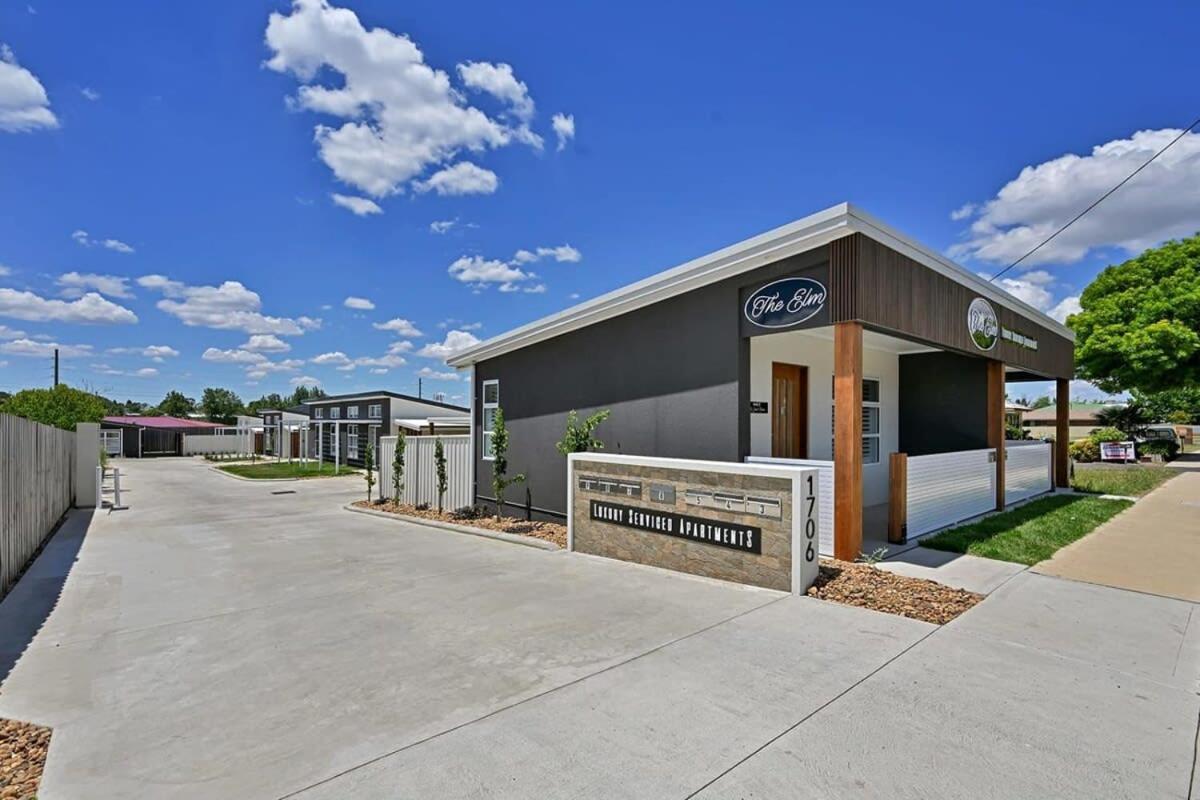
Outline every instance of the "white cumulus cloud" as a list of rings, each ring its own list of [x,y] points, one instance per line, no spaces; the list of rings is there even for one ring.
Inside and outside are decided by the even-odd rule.
[[[43,298],[31,292],[0,288],[0,316],[31,321],[45,322],[49,321],[84,324],[132,324],[138,321],[136,314],[127,308],[114,303],[94,292],[89,292],[74,300],[69,301]]]
[[[420,356],[444,360],[481,342],[477,337],[466,331],[450,330],[442,343],[429,343],[416,353]]]
[[[88,290],[93,290],[107,296],[124,299],[129,299],[133,297],[128,285],[128,278],[118,276],[82,273],[72,271],[61,275],[56,281],[59,286],[63,287],[62,294],[67,297],[80,297]]]
[[[125,254],[131,254],[135,252],[133,247],[120,240],[114,238],[96,239],[90,237],[87,231],[81,229],[77,229],[71,234],[71,238],[83,247],[101,247]]]
[[[420,337],[424,334],[409,320],[401,318],[394,318],[382,323],[373,323],[373,328],[392,332],[398,336],[412,338]]]
[[[161,310],[176,317],[185,325],[227,330],[238,330],[248,334],[298,335],[320,328],[321,320],[302,316],[294,318],[268,316],[261,313],[261,297],[237,281],[225,281],[219,286],[191,286],[160,275],[147,275],[138,279],[137,283],[144,288],[161,292],[165,297],[155,305]]]
[[[42,84],[32,72],[20,66],[8,45],[0,44],[0,130],[14,133],[57,128],[60,122],[51,110],[48,96]]]
[[[249,337],[246,343],[241,345],[239,349],[256,352],[265,353],[276,353],[287,352],[291,350],[291,345],[274,335],[270,334],[257,334]]]
[[[322,385],[320,379],[310,376],[299,376],[290,379],[289,383],[294,386],[320,387]]]
[[[1094,147],[1087,155],[1068,154],[1024,169],[992,198],[978,207],[959,209],[961,219],[974,217],[964,241],[949,249],[952,256],[999,264],[1015,261],[1059,229],[1180,134],[1178,129],[1140,130],[1127,139],[1117,139]],[[1120,189],[1021,264],[1027,266],[1076,263],[1098,249],[1117,247],[1132,255],[1170,238],[1192,235],[1200,228],[1200,134],[1189,133]]]
[[[61,358],[83,357],[93,355],[93,349],[91,345],[75,345],[63,344],[53,341],[38,341],[22,338],[0,344],[0,353],[19,356],[44,358],[53,356],[57,349]]]
[[[258,364],[268,361],[267,357],[259,353],[237,349],[224,350],[212,347],[208,347],[201,356],[203,360],[219,363],[248,364]]]
[[[555,113],[552,118],[552,127],[557,138],[557,151],[562,151],[566,146],[569,141],[574,139],[575,135],[575,120],[573,115],[568,115],[560,113]]]
[[[426,180],[414,182],[413,187],[419,193],[433,191],[442,196],[455,196],[475,194],[493,194],[499,186],[499,178],[495,173],[469,162],[463,161],[436,172]]]
[[[347,308],[358,310],[374,310],[375,304],[369,299],[352,296],[347,296],[342,304]]]
[[[367,29],[352,10],[337,7],[324,0],[294,0],[288,13],[271,13],[264,37],[271,55],[264,65],[275,71],[294,76],[301,85],[289,102],[292,108],[339,119],[341,124],[316,124],[314,137],[320,158],[340,181],[376,198],[393,195],[431,170],[442,176],[434,185],[425,180],[423,187],[445,193],[471,185],[463,175],[442,170],[464,152],[479,153],[518,142],[540,147],[540,139],[530,132],[528,123],[533,114],[533,102],[508,65],[466,62],[457,71],[465,89],[486,92],[504,102],[504,112],[493,117],[467,102],[465,91],[453,85],[450,75],[427,64],[420,48],[407,36],[379,27]]]
[[[429,367],[424,367],[416,372],[416,376],[428,379],[446,381],[457,381],[461,379],[459,374],[454,371],[436,371]]]
[[[454,279],[466,284],[478,291],[498,284],[499,291],[507,293],[521,292],[530,293],[541,293],[546,291],[545,284],[524,284],[538,277],[535,273],[521,267],[545,259],[551,259],[558,262],[576,263],[582,260],[582,252],[567,244],[554,247],[539,247],[532,249],[519,249],[510,260],[490,259],[478,255],[462,256],[449,266],[448,272]]]
[[[334,204],[347,209],[358,216],[362,216],[378,214],[382,214],[383,210],[377,203],[367,198],[356,196],[352,196],[336,193],[330,195]]]

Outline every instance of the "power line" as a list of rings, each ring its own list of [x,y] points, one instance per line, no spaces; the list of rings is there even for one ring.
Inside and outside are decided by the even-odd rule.
[[[989,279],[989,282],[994,281],[1043,247],[1088,213],[1115,192],[1186,135],[1200,123],[1199,117],[1170,142],[1158,151],[1140,166],[1069,221],[1032,249]]]

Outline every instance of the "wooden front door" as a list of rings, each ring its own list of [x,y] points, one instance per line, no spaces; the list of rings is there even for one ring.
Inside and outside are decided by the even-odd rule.
[[[771,408],[772,430],[772,457],[804,459],[808,457],[807,429],[808,413],[807,404],[808,392],[807,367],[775,362],[772,366],[772,391]]]

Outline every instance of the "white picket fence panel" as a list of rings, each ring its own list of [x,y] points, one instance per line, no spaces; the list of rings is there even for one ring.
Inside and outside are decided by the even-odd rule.
[[[1009,504],[1051,491],[1053,487],[1053,446],[1048,443],[1039,442],[1023,443],[1010,442],[1006,444],[1005,481],[1005,500]]]
[[[74,501],[76,445],[75,433],[8,415],[0,415],[0,596],[9,590],[25,565]]]
[[[832,558],[834,553],[834,466],[832,461],[749,456],[744,460],[748,463],[758,463],[809,468],[814,467],[819,470],[818,504],[819,514],[818,530],[819,540],[819,554]]]
[[[443,444],[447,465],[447,489],[443,499],[443,509],[452,510],[473,504],[471,477],[471,452],[469,435],[452,435],[448,436],[406,436],[405,464],[400,502],[411,505],[426,503],[432,508],[437,508],[436,470],[434,458],[435,441],[440,439]],[[392,463],[395,452],[396,436],[381,437],[377,456],[380,475],[379,488],[381,497],[392,498]]]
[[[909,457],[907,461],[907,534],[912,538],[987,512],[996,509],[996,467],[993,448]]]

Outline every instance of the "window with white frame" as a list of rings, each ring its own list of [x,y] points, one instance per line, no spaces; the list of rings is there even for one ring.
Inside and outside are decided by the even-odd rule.
[[[861,450],[864,465],[880,463],[881,445],[881,411],[880,380],[872,378],[864,378],[862,382],[862,439]],[[836,431],[836,402],[831,409],[831,428]],[[831,445],[831,452],[836,452],[836,444],[834,441]]]
[[[357,426],[350,426],[347,433],[347,459],[357,459],[359,456],[359,448],[358,444],[359,438]]]
[[[494,431],[494,424],[496,413],[499,408],[499,380],[489,380],[482,383],[482,458],[491,461],[494,457],[492,446],[492,439]]]
[[[323,419],[324,415],[324,409],[320,407],[316,407],[314,410],[314,419]]]
[[[340,407],[330,407],[330,418],[335,420],[340,418]]]
[[[359,417],[360,407],[356,406],[348,406],[346,410],[347,410],[347,419],[358,419]]]
[[[880,384],[879,380],[867,378],[862,381],[862,453],[864,464],[875,464],[880,462],[881,442],[881,425]]]
[[[368,417],[372,419],[380,419],[382,415],[382,408],[381,404],[371,404],[368,408]]]

